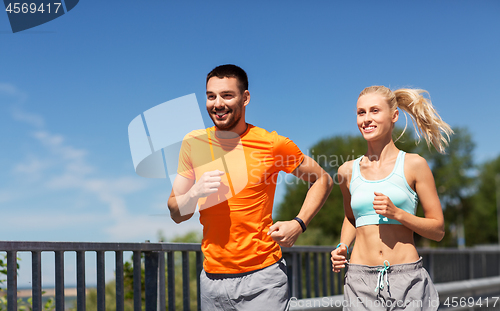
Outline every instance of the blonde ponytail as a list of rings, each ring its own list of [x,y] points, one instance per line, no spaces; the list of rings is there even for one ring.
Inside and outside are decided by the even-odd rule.
[[[428,94],[427,91],[420,89],[410,89],[402,88],[393,92],[389,89],[383,86],[373,86],[364,89],[358,97],[370,93],[376,93],[386,97],[391,110],[395,110],[396,108],[400,108],[410,116],[419,140],[423,136],[429,148],[431,143],[439,153],[445,153],[445,148],[448,144],[451,135],[453,131],[449,125],[443,121],[433,106],[430,100],[424,97],[423,94]],[[405,125],[402,135],[408,126]]]

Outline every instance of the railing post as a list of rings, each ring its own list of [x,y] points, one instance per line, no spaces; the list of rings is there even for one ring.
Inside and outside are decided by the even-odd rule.
[[[297,264],[297,275],[298,279],[297,286],[297,298],[301,299],[303,298],[302,291],[302,255],[301,253],[297,253],[298,257]]]
[[[115,283],[116,281],[116,311],[124,311],[124,272],[123,255],[123,251],[116,251],[115,254],[115,260],[116,278]]]
[[[474,253],[471,251],[468,252],[469,258],[469,279],[474,279]]]
[[[330,277],[330,295],[332,295],[332,297],[335,293],[334,281],[336,272],[333,272],[333,268],[330,264],[328,269],[330,272],[329,271]]]
[[[326,253],[321,253],[322,255],[322,287],[323,291],[322,292],[323,296],[327,296],[327,268],[326,257],[327,259]]]
[[[167,254],[167,270],[168,302],[168,310],[175,310],[175,271],[174,252],[172,251],[168,251]]]
[[[105,255],[104,251],[97,251],[97,310],[100,311],[105,311]]]
[[[428,271],[432,281],[435,282],[435,263],[434,252],[430,252],[427,256],[427,257],[429,260],[429,271]]]
[[[7,309],[9,311],[17,311],[17,251],[7,251]]]
[[[481,271],[482,273],[481,277],[487,277],[487,267],[486,254],[484,251],[481,256],[482,267]]]
[[[158,252],[145,252],[145,311],[157,311],[158,277]]]
[[[305,272],[306,292],[306,298],[311,298],[311,278],[310,259],[310,255],[309,251],[304,253],[305,257]]]
[[[42,311],[42,299],[41,266],[41,251],[32,251],[32,305],[33,311]]]
[[[134,251],[133,254],[133,280],[134,302],[134,311],[141,311],[142,309],[142,296],[141,271],[141,252],[139,251]]]
[[[166,289],[165,284],[166,286],[165,277],[165,254],[164,252],[160,252],[159,254],[158,252],[158,284],[159,282],[158,291],[158,310],[161,311],[165,311],[166,309]]]
[[[201,294],[200,275],[203,268],[203,262],[202,253],[201,251],[197,251],[196,254],[196,269],[197,289],[197,310],[200,311],[201,311]]]
[[[55,307],[56,311],[65,311],[64,290],[64,251],[55,251]]]
[[[85,269],[85,251],[76,251],[77,259],[77,311],[86,311],[86,292]]]
[[[314,252],[313,254],[313,258],[314,268],[313,267],[314,273],[314,283],[315,297],[320,297],[319,282],[319,268],[318,253]]]
[[[294,252],[293,254],[292,252],[292,269],[291,296],[294,297],[298,297],[298,271],[298,253]]]
[[[190,289],[189,268],[189,253],[186,251],[182,251],[182,277],[183,299],[183,307],[184,311],[186,311],[190,310]]]

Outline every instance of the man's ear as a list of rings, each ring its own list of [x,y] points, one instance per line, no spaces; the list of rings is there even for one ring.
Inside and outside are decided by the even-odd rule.
[[[247,106],[249,104],[250,100],[250,94],[248,90],[246,90],[243,92],[244,106]]]

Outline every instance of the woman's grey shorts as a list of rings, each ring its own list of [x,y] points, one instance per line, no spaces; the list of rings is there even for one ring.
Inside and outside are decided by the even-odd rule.
[[[390,265],[386,273],[381,272],[384,266],[370,266],[354,264],[347,264],[347,269],[344,282],[344,310],[354,310],[358,311],[367,310],[422,310],[426,311],[437,310],[439,305],[439,299],[438,294],[429,275],[422,265],[422,257],[417,262],[405,264],[400,264]],[[377,286],[381,279],[383,288]]]
[[[285,259],[281,259],[277,263],[262,269],[246,273],[238,274],[213,274],[207,273],[203,270],[200,276],[201,298],[201,311],[227,310],[250,311],[263,311],[267,310],[280,311],[286,310],[289,298],[287,272]]]

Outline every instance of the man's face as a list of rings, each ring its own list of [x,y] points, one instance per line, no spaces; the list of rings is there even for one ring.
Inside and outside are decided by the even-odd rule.
[[[246,90],[242,93],[239,88],[237,78],[225,78],[211,77],[207,83],[206,90],[207,99],[206,104],[207,110],[214,124],[219,130],[228,131],[234,130],[239,133],[241,130],[246,128],[246,124],[244,116],[245,112],[244,108],[248,103],[250,98],[248,90]]]

